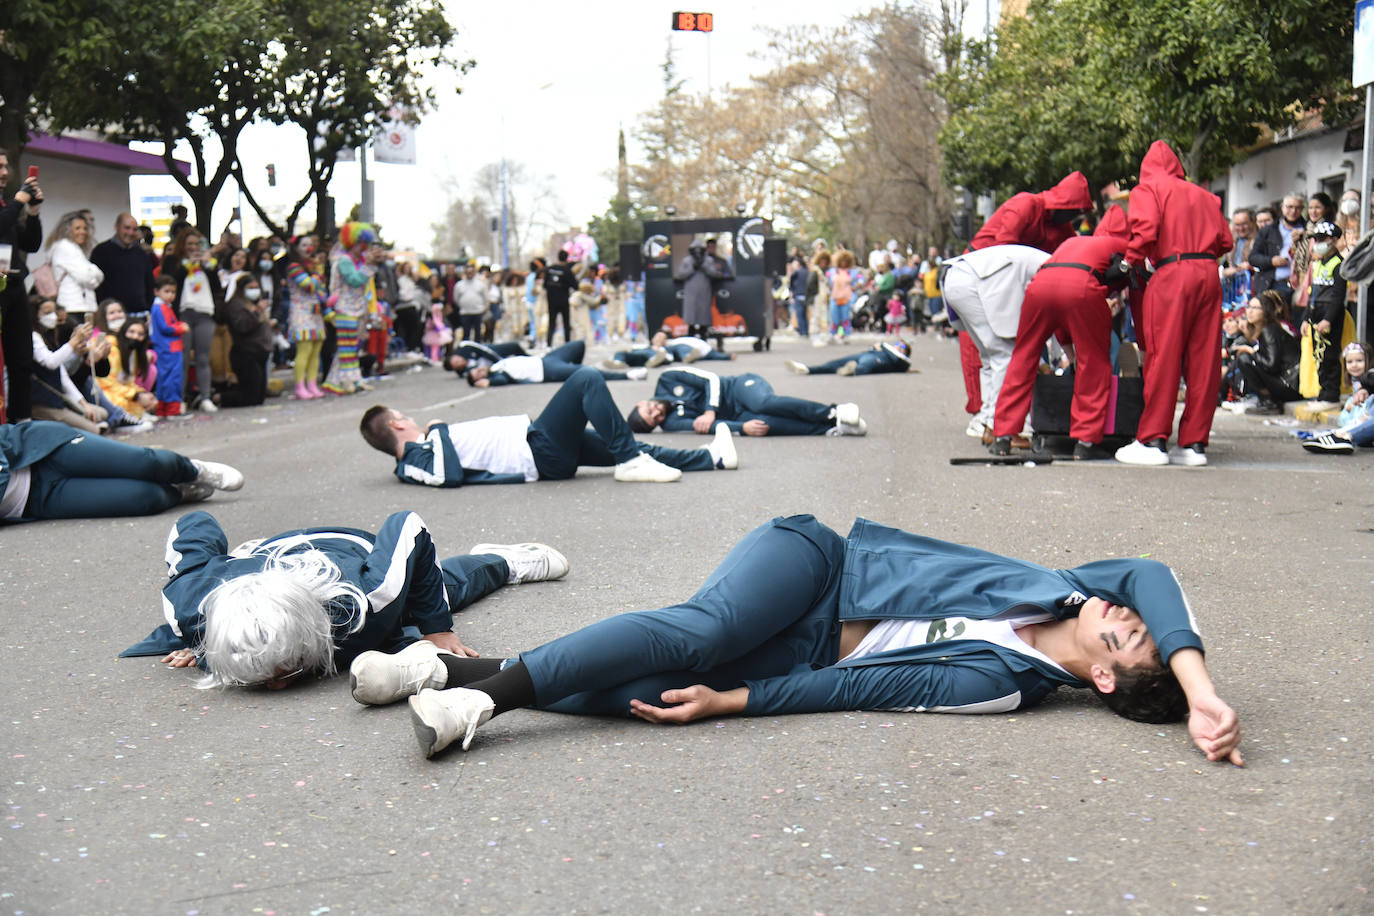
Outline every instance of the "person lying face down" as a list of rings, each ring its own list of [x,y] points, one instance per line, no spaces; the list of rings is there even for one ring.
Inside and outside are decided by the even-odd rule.
[[[424,659],[370,652],[353,664],[354,698],[371,705],[409,699],[414,732],[429,757],[455,742],[467,749],[477,729],[502,712],[523,707],[586,715],[634,716],[651,722],[682,723],[717,715],[767,715],[860,709],[964,713],[1004,713],[1033,706],[1060,687],[1091,688],[1116,713],[1141,722],[1169,722],[1188,716],[1192,738],[1210,759],[1241,763],[1237,715],[1217,695],[1203,663],[1202,646],[1190,608],[1171,570],[1157,561],[1115,558],[1062,571],[858,520],[846,538],[806,515],[774,519],[743,538],[696,594],[683,604],[611,617],[495,665],[444,655]],[[401,681],[394,672],[419,665],[435,688],[387,690]]]
[[[300,529],[245,543],[231,551],[220,523],[206,512],[194,512],[179,518],[168,537],[166,553],[169,581],[161,592],[168,622],[122,653],[121,657],[159,655],[171,667],[199,666],[207,670],[197,687],[262,686],[277,690],[307,675],[329,676],[367,649],[397,650],[423,640],[425,649],[475,656],[452,631],[453,614],[506,584],[556,579],[568,572],[567,559],[545,544],[476,545],[469,554],[438,560],[425,522],[414,512],[393,513],[376,534],[343,526]]]

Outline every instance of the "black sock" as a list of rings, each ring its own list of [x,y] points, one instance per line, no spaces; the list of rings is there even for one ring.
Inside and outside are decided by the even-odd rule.
[[[490,677],[498,672],[503,659],[483,658],[473,658],[442,653],[438,657],[443,663],[447,671],[446,687],[464,687],[475,681]]]
[[[533,705],[536,698],[533,684],[526,667],[518,660],[498,672],[484,679],[466,684],[469,688],[482,691],[493,699],[495,707],[493,716],[512,710]]]

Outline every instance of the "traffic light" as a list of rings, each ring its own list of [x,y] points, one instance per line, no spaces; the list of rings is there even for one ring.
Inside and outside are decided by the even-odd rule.
[[[276,187],[276,172],[274,164],[269,163],[266,167],[267,177],[267,182],[269,187]]]

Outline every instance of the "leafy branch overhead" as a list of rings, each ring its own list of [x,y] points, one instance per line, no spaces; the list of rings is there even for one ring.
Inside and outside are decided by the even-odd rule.
[[[1267,127],[1276,130],[1292,125],[1303,112],[1320,111],[1327,123],[1338,124],[1349,118],[1353,8],[1345,4],[1276,0],[1245,9],[1221,7],[1209,0],[1141,0],[1127,5],[1111,0],[1031,0],[1025,17],[1008,18],[992,42],[953,40],[949,52],[954,64],[938,81],[950,114],[939,137],[946,182],[1004,193],[1048,186],[1074,168],[1086,172],[1095,186],[1133,175],[1141,156],[1154,139],[1166,139],[1179,150],[1189,176],[1200,179],[1215,175],[1239,160]]]

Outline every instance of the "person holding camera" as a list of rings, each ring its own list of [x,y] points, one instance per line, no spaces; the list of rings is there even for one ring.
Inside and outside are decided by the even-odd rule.
[[[3,360],[9,374],[8,401],[2,405],[10,423],[32,417],[32,377],[33,360],[30,318],[24,281],[27,271],[21,251],[30,254],[38,251],[42,241],[42,229],[39,216],[43,195],[37,181],[37,167],[31,167],[27,178],[13,198],[7,201],[0,194],[0,246],[9,246],[10,254],[2,268],[0,291],[0,338],[3,342]],[[0,190],[8,185],[10,176],[9,154],[0,147]]]

